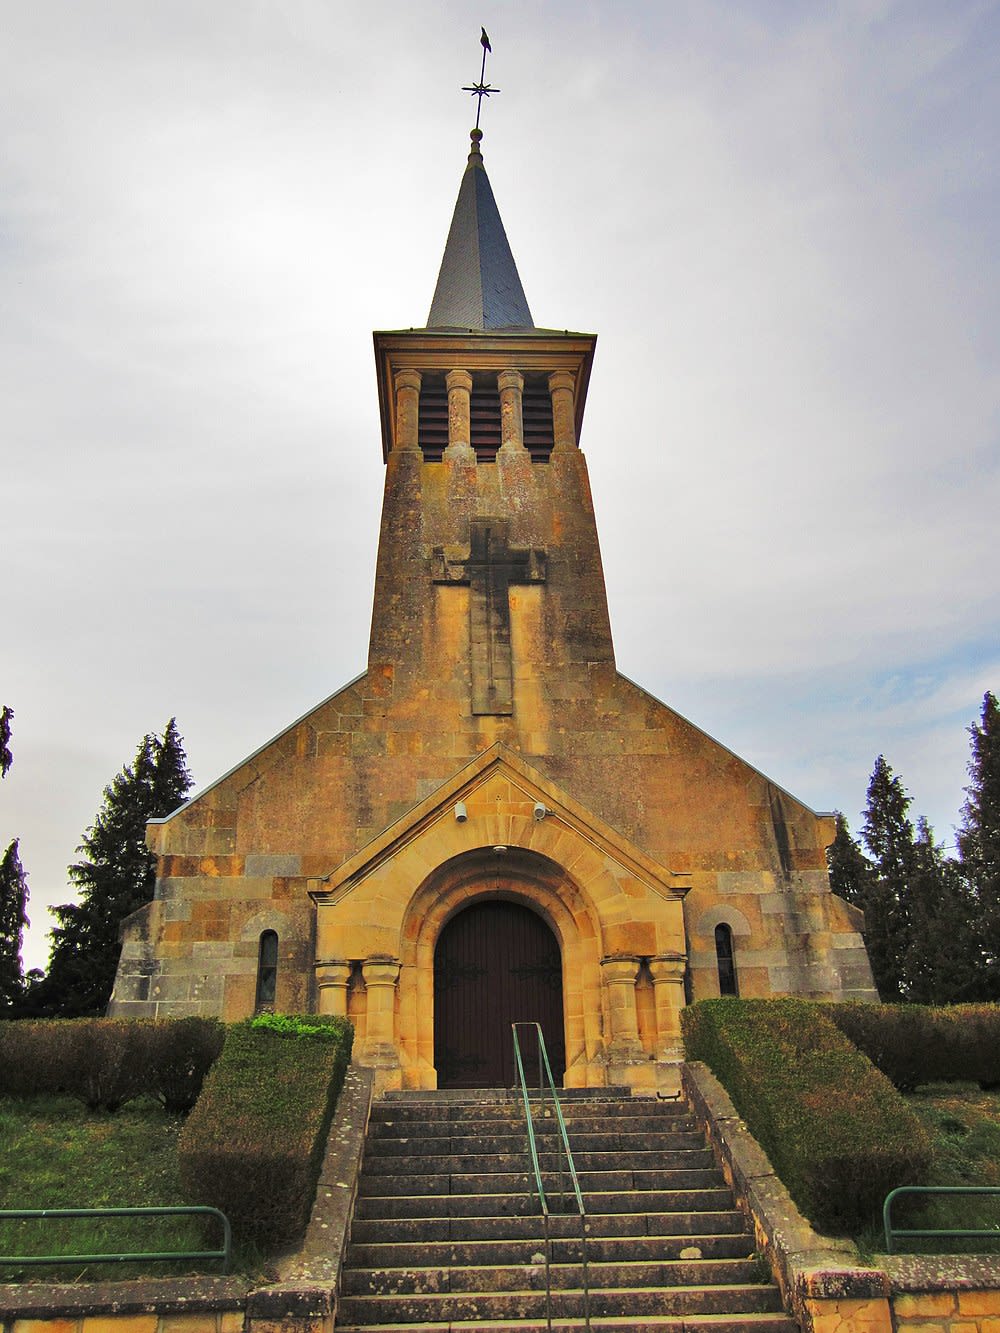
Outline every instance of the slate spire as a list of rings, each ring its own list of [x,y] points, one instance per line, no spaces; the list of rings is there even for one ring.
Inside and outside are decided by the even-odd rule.
[[[483,330],[534,328],[533,322],[480,152],[481,130],[471,131],[472,148],[461,184],[426,327]]]

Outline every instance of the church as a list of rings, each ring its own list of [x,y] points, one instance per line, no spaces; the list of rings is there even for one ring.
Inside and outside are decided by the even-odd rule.
[[[682,1052],[679,1015],[686,1002],[721,995],[876,999],[858,911],[831,893],[825,859],[835,820],[811,809],[616,670],[594,509],[581,442],[596,336],[535,327],[486,171],[475,129],[426,327],[374,333],[385,484],[367,669],[168,817],[150,822],[147,841],[158,859],[155,899],[127,920],[110,1014],[141,1017],[216,1015],[233,1021],[263,1009],[347,1015],[356,1027],[355,1056],[382,1089],[509,1086],[514,1080],[512,1022],[540,1023],[556,1080],[568,1087],[674,1088]]]

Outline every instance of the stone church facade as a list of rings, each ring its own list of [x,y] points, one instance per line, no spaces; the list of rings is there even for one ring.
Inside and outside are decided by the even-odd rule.
[[[580,438],[596,338],[534,327],[483,164],[475,130],[427,328],[374,334],[386,474],[368,669],[165,820],[152,821],[147,838],[159,861],[155,899],[126,922],[111,1014],[248,1016],[256,1008],[346,1014],[356,1023],[356,1059],[377,1069],[380,1086],[426,1088],[510,1082],[510,1022],[539,1019],[559,1076],[570,1086],[671,1086],[681,1051],[679,1016],[685,1002],[721,993],[876,998],[857,911],[831,893],[824,856],[834,825],[616,671],[592,498]]]

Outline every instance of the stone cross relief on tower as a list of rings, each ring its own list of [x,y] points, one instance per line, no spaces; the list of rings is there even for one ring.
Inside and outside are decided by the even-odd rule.
[[[508,539],[509,523],[505,518],[478,517],[470,520],[469,554],[465,557],[453,555],[453,548],[435,547],[435,584],[462,584],[470,586],[470,664],[472,687],[472,714],[477,715],[509,715],[513,713],[513,671],[511,647],[509,589],[511,584],[545,583],[547,554],[542,549],[511,546]]]

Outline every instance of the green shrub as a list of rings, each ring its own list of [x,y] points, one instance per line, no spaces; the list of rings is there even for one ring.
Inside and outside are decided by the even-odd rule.
[[[159,1021],[153,1026],[150,1056],[150,1090],[168,1112],[185,1113],[190,1111],[198,1100],[206,1075],[222,1051],[225,1034],[223,1022],[213,1018],[190,1017],[181,1019]]]
[[[350,1055],[354,1030],[344,1019],[269,1015],[235,1024],[228,1029],[223,1050],[205,1082],[204,1091],[184,1127],[178,1144],[181,1176],[191,1201],[213,1205],[227,1214],[240,1241],[271,1249],[298,1239],[308,1220],[329,1124]]]
[[[852,1002],[829,1005],[827,1010],[839,1028],[901,1091],[911,1091],[916,1087],[930,1082],[968,1080],[990,1089],[1000,1085],[1000,1005],[973,1004],[938,1007],[904,1004],[884,1005]]]
[[[75,1058],[76,1049],[79,1043],[74,1023],[63,1020],[20,1020],[0,1022],[0,1092],[3,1096],[22,1097],[56,1094],[65,1090]]]
[[[921,1124],[883,1074],[845,1038],[819,1004],[788,998],[772,1000],[706,1000],[682,1011],[687,1058],[704,1061],[723,1084],[803,1213],[821,1230],[838,1234],[861,1229],[875,1217],[887,1192],[898,1185],[918,1183],[925,1178],[932,1154],[929,1140]]]
[[[49,1095],[64,1092],[82,1101],[89,1109],[113,1112],[141,1095],[157,1097],[169,1111],[187,1111],[197,1099],[204,1077],[222,1047],[223,1027],[217,1020],[198,1018],[175,1020],[91,1019],[0,1022],[0,1093],[11,1096]]]

